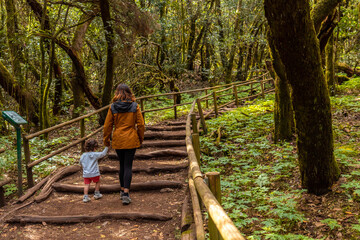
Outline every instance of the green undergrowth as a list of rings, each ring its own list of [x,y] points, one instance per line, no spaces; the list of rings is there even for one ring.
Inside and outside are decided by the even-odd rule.
[[[235,224],[247,239],[312,239],[302,234],[301,226],[309,221],[307,214],[300,210],[300,201],[306,192],[300,186],[295,142],[274,144],[271,138],[274,129],[273,114],[273,95],[269,95],[264,99],[259,99],[254,102],[226,113],[217,118],[207,121],[209,131],[207,135],[201,137],[202,155],[202,172],[221,172],[222,205]],[[360,171],[348,167],[358,163],[359,149],[358,140],[349,140],[358,138],[359,131],[348,132],[351,136],[346,136],[338,130],[340,121],[334,120],[335,144],[335,155],[344,176],[347,180],[343,187],[343,195],[351,202],[360,201]],[[356,96],[347,95],[332,98],[332,104],[336,107],[335,112],[345,109],[350,112],[359,111],[359,101],[355,102]],[[329,234],[336,231],[353,232],[354,240],[358,237],[357,233],[360,229],[359,221],[346,227],[340,226],[336,220],[325,218],[321,223],[331,230]]]
[[[355,94],[360,92],[360,77],[355,77],[357,78],[352,78],[348,81],[345,82],[339,86],[338,85],[337,91],[338,89],[340,93],[345,94],[350,94],[354,93]]]
[[[145,113],[145,118],[146,124],[155,124],[159,122],[171,119],[174,119],[174,109],[173,107],[163,110]],[[165,96],[155,97],[148,100],[144,101],[144,110],[157,109],[169,107],[174,104],[174,100],[172,95]],[[177,109],[177,117],[180,118],[186,116],[189,112],[192,103],[195,99],[205,95],[205,92],[198,92],[194,93],[181,94],[181,103],[188,103],[188,104],[176,107]],[[219,106],[234,100],[233,93],[233,89],[231,88],[226,91],[217,94],[217,102],[218,106]],[[237,89],[239,99],[245,98],[249,96],[250,88],[249,86],[239,86]],[[201,102],[203,110],[213,109],[213,99],[212,94],[207,101],[208,103],[208,108],[206,108],[206,101]],[[252,95],[261,93],[260,85],[254,84]],[[272,86],[268,84],[264,87],[270,88]],[[213,91],[211,90],[207,93],[211,93]]]

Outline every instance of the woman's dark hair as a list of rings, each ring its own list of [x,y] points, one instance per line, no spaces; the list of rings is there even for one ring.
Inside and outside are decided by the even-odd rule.
[[[97,146],[98,148],[98,142],[94,139],[90,139],[86,141],[85,144],[85,151],[88,152],[93,151]]]
[[[134,101],[132,102],[136,101],[135,97],[130,88],[125,84],[119,84],[116,89],[115,94],[112,100],[112,102],[116,102],[118,100],[124,101],[129,100]]]

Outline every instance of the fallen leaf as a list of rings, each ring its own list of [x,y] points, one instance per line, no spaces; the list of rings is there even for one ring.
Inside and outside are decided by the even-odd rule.
[[[47,224],[47,223],[43,221],[42,224],[44,226],[48,225]]]
[[[79,229],[77,228],[76,228],[71,231],[77,231]]]
[[[348,212],[344,212],[347,214],[352,215],[354,213],[350,212],[346,211]]]
[[[343,209],[339,208],[334,208],[333,210],[337,211],[341,211]]]
[[[320,227],[325,226],[325,224],[320,222],[316,222],[315,225],[316,227]]]
[[[106,236],[102,234],[101,235],[100,234],[101,238],[105,238]]]

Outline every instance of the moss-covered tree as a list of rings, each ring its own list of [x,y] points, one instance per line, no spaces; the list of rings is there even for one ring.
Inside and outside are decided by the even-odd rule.
[[[106,71],[102,96],[102,105],[104,106],[110,103],[112,95],[113,82],[114,70],[114,61],[115,55],[114,51],[115,47],[115,39],[114,30],[112,25],[112,21],[110,13],[110,6],[109,1],[105,0],[100,2],[101,16],[103,24],[107,46],[106,70]],[[106,110],[101,115],[102,120],[104,121],[106,116]]]
[[[278,52],[275,46],[274,40],[271,36],[270,32],[268,30],[267,37],[271,55],[273,70],[274,68],[275,92],[274,119],[274,126],[275,124],[274,134],[273,138],[275,143],[282,141],[289,141],[294,134],[295,126],[293,109],[291,99],[290,87],[287,80],[286,75],[284,64],[282,62]]]
[[[335,160],[333,150],[333,141],[332,122],[329,93],[322,69],[319,44],[316,34],[313,22],[310,15],[310,4],[308,0],[294,0],[291,5],[285,0],[264,0],[265,14],[269,24],[270,30],[280,57],[285,67],[286,76],[292,88],[292,100],[296,124],[298,154],[302,187],[307,188],[310,193],[321,194],[328,192],[331,186],[336,182],[340,175],[340,171]]]
[[[336,89],[335,81],[335,77],[334,58],[334,38],[335,37],[331,36],[327,44],[325,49],[326,65],[326,73],[325,75],[331,97],[335,95],[335,87]]]

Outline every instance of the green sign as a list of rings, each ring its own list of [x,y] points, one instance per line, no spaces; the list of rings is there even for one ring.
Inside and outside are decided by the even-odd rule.
[[[27,124],[27,121],[24,119],[17,113],[13,111],[2,111],[2,117],[12,125],[13,125],[16,131],[17,139],[17,158],[18,178],[18,196],[20,197],[22,194],[22,172],[21,167],[22,169],[21,162],[21,130],[20,125],[23,124]]]
[[[13,111],[2,111],[2,117],[6,120],[11,124],[14,126],[18,126],[22,124],[27,124],[27,121],[24,119],[17,113]]]

